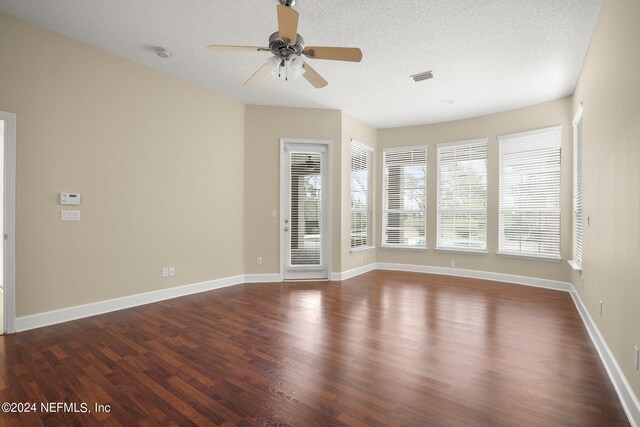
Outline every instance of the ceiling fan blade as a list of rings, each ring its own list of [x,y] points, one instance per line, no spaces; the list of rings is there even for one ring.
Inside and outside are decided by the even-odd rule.
[[[224,45],[210,45],[206,48],[210,51],[269,51],[270,49],[266,47],[252,46],[246,46]]]
[[[268,61],[250,77],[244,84],[248,87],[252,88],[258,86],[270,73],[271,67]]]
[[[362,51],[358,48],[330,47],[308,46],[303,52],[304,55],[310,58],[316,59],[335,60],[356,62],[360,62],[362,59]]]
[[[322,88],[328,85],[328,82],[321,76],[310,66],[305,62],[303,65],[304,72],[303,77],[316,88]]]
[[[295,43],[297,39],[297,32],[299,15],[297,11],[288,6],[279,5],[277,6],[278,22],[278,30],[280,38],[287,43]]]

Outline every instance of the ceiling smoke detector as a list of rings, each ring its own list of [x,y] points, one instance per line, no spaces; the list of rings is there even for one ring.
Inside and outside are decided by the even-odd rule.
[[[434,76],[432,71],[426,71],[426,72],[415,74],[410,76],[410,78],[414,80],[415,83],[422,81],[430,79],[432,79]]]
[[[163,59],[166,59],[170,57],[172,55],[166,49],[159,47],[157,47],[155,52],[157,56]]]

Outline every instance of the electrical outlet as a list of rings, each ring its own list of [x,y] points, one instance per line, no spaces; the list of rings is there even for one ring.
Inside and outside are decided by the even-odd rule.
[[[603,313],[603,302],[601,301],[599,301],[599,313],[601,317]]]
[[[634,346],[634,366],[636,370],[638,370],[640,361],[639,359],[640,357],[640,350],[638,346]]]
[[[175,267],[169,267],[169,276],[175,276]]]
[[[256,262],[257,265],[261,265],[263,264],[263,260],[262,257],[257,257]]]
[[[453,260],[450,261],[450,266],[451,268],[455,268],[455,261]]]
[[[165,278],[169,276],[169,268],[167,267],[163,267],[162,270],[162,277]]]
[[[584,288],[584,278],[581,278],[581,288]]]

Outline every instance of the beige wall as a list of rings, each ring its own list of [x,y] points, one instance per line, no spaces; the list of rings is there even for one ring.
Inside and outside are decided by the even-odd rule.
[[[278,221],[270,213],[279,209],[279,139],[284,138],[333,140],[333,224],[332,271],[339,272],[377,261],[447,267],[452,259],[458,267],[566,281],[572,279],[635,391],[640,396],[640,374],[631,366],[633,345],[640,345],[640,277],[635,265],[640,258],[639,197],[640,121],[640,52],[635,41],[640,40],[640,3],[634,0],[605,0],[574,99],[563,99],[508,112],[454,122],[378,131],[339,111],[246,106],[0,13],[0,110],[18,113],[17,171],[17,315],[22,316],[75,305],[245,273],[279,273]],[[562,263],[497,257],[497,135],[563,124],[562,231]],[[349,144],[351,137],[375,147],[375,241],[380,242],[381,149],[386,147],[429,144],[428,185],[428,251],[384,250],[351,254],[349,250]],[[435,252],[436,143],[489,137],[489,214],[487,255],[444,254]],[[585,231],[583,274],[571,273],[565,261],[571,257],[571,119],[579,101],[584,101],[585,161],[585,213],[591,220]],[[61,223],[57,194],[62,191],[82,192],[82,222]],[[167,279],[159,277],[162,266],[176,266],[177,276]],[[604,302],[604,316],[598,317],[599,300]],[[263,266],[256,265],[256,256],[263,256]]]
[[[427,251],[379,248],[378,262],[450,267],[450,261],[455,261],[455,268],[485,271],[563,281],[569,281],[569,272],[566,260],[571,256],[571,245],[570,234],[572,213],[571,196],[571,155],[572,149],[571,98],[557,100],[516,110],[469,119],[438,124],[379,130],[378,135],[379,153],[377,163],[378,186],[381,186],[382,166],[381,150],[388,147],[428,145],[427,186]],[[562,207],[562,233],[561,248],[563,263],[502,257],[496,255],[498,247],[498,151],[497,136],[548,127],[562,124]],[[436,241],[436,226],[437,158],[435,145],[439,143],[475,139],[488,137],[488,238],[486,255],[444,253],[435,251]],[[378,242],[381,238],[381,217],[377,216]],[[381,212],[382,204],[379,196],[377,212]]]
[[[0,13],[0,110],[17,113],[17,316],[22,316],[91,302],[239,274],[243,274],[243,173],[244,105]],[[82,192],[81,222],[61,222],[57,195],[62,191]],[[161,279],[162,266],[175,266],[176,277]]]
[[[350,243],[350,207],[351,193],[350,170],[351,140],[354,139],[361,143],[369,146],[374,149],[374,169],[377,156],[377,133],[376,129],[371,127],[343,112],[342,117],[342,176],[345,178],[342,180],[341,245],[342,271],[347,271],[365,265],[377,262],[376,249],[351,252]],[[376,189],[378,186],[376,179],[375,170],[374,172],[374,206],[376,206],[375,201]],[[375,246],[376,238],[375,221],[374,223],[373,232],[373,243]],[[375,208],[373,213],[374,221],[377,216],[377,211]]]
[[[640,258],[640,93],[640,3],[636,0],[604,0],[595,31],[574,97],[574,113],[580,101],[584,102],[583,129],[584,134],[583,175],[584,218],[590,217],[589,225],[584,222],[583,272],[573,274],[573,283],[635,392],[640,398],[640,371],[633,368],[633,345],[640,346],[640,273],[638,269]],[[603,301],[603,315],[599,317],[599,301]],[[584,278],[584,289],[580,284]]]
[[[333,157],[331,161],[332,173],[332,272],[341,272],[340,242],[341,150],[341,112],[337,110],[303,109],[257,106],[247,105],[245,117],[245,225],[245,272],[249,274],[274,274],[280,272],[279,257],[279,224],[280,140],[282,138],[332,141],[332,151]],[[256,257],[263,257],[263,265],[256,265]],[[272,211],[277,211],[277,219],[271,216]]]

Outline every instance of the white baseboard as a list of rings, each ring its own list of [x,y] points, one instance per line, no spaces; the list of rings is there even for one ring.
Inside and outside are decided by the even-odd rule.
[[[366,265],[362,266],[346,271],[339,273],[331,273],[331,277],[330,277],[332,281],[339,281],[348,279],[377,269],[377,263],[373,263]]]
[[[281,282],[284,278],[279,274],[248,274],[224,278],[193,284],[128,296],[24,316],[15,319],[15,331],[19,332],[114,311],[133,307],[173,298],[211,290],[243,283],[266,283]],[[449,268],[399,264],[373,263],[343,272],[330,274],[331,280],[345,280],[377,269],[386,270],[407,271],[476,278],[515,283],[568,291],[572,289],[570,283],[558,282],[541,279],[478,271]]]
[[[551,289],[569,292],[574,302],[619,397],[630,422],[633,427],[640,427],[640,404],[616,360],[576,291],[570,283],[522,276],[473,270],[415,265],[384,263],[373,263],[340,273],[331,273],[331,280],[345,280],[377,269],[435,274],[491,280]],[[19,332],[142,305],[243,283],[263,283],[282,282],[281,274],[249,274],[240,275],[129,296],[15,318],[15,331]]]
[[[377,263],[377,269],[398,271],[415,272],[463,277],[473,278],[518,284],[564,291],[569,293],[573,287],[570,283],[545,279],[491,272],[453,268],[403,264]]]
[[[387,270],[417,272],[483,279],[525,285],[569,292],[573,300],[612,383],[617,393],[628,419],[633,427],[640,427],[640,403],[614,356],[575,289],[571,283],[544,279],[498,273],[450,268],[400,264],[378,263],[377,268],[381,270]]]
[[[281,274],[245,274],[244,277],[245,278],[244,283],[265,283],[282,282],[283,278]]]
[[[224,278],[193,284],[112,299],[15,318],[15,331],[19,332],[101,314],[173,298],[211,290],[243,283],[264,283],[283,282],[282,274],[248,274]],[[373,263],[343,272],[330,274],[331,280],[345,280],[377,269],[403,271],[408,271],[476,278],[524,284],[568,291],[571,287],[569,283],[556,282],[548,280],[469,270],[401,264]]]
[[[578,293],[572,287],[571,296],[595,347],[614,387],[619,397],[625,412],[630,422],[633,427],[640,427],[640,403],[611,351],[585,306]]]
[[[194,284],[159,290],[76,306],[15,318],[15,331],[19,332],[69,321],[105,313],[133,307],[178,297],[244,283],[244,275],[238,275]]]

